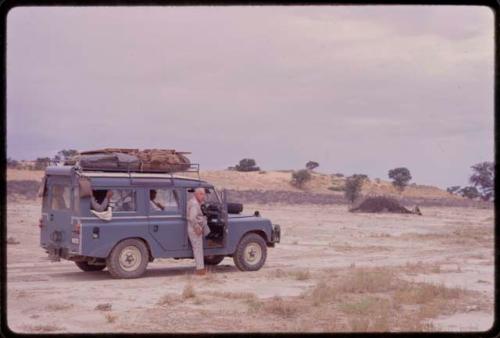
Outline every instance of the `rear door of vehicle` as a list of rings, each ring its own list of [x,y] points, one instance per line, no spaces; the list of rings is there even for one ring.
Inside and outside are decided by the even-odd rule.
[[[147,203],[149,231],[152,236],[165,251],[176,251],[188,248],[186,222],[184,212],[181,206],[184,205],[183,201],[184,197],[181,193],[182,191],[173,187],[146,187]]]
[[[71,246],[71,234],[73,227],[71,220],[73,213],[74,204],[73,199],[73,195],[77,190],[71,184],[71,180],[69,176],[49,176],[47,179],[47,189],[43,200],[42,217],[41,242],[42,246],[65,247]]]

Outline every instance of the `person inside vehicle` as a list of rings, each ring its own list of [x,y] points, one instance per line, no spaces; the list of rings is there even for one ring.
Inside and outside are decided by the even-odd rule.
[[[150,190],[150,210],[159,211],[166,209],[165,208],[165,207],[161,202],[157,201],[156,202],[157,191],[155,190]]]
[[[92,192],[91,201],[91,205],[92,209],[98,212],[102,212],[106,210],[110,204],[111,199],[114,193],[110,190],[93,190]]]

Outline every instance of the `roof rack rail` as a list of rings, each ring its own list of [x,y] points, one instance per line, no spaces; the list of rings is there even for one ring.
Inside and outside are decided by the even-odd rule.
[[[148,173],[162,173],[167,174],[181,172],[194,172],[198,173],[200,165],[197,163],[190,163],[187,169],[172,170],[150,169],[145,170],[140,168],[141,169],[134,169],[129,167],[131,166],[111,168],[107,167],[96,167],[88,168],[90,167],[83,168],[80,166],[77,168],[82,171],[94,171],[113,172]],[[182,163],[177,164],[168,164],[169,167],[173,167],[177,166],[181,168],[185,168],[188,164]]]
[[[113,168],[106,167],[84,168],[76,165],[76,169],[81,172],[90,172],[88,171],[97,172],[117,172],[128,173],[130,177],[131,173],[145,173],[168,174],[172,177],[174,173],[187,172],[191,172],[196,173],[200,180],[200,165],[197,163],[192,163],[188,164],[184,163],[178,163],[176,164],[168,164],[169,167],[173,167],[177,166],[181,169],[177,170],[156,170],[152,169],[144,170],[142,168],[138,169],[131,169],[129,164],[127,167]]]

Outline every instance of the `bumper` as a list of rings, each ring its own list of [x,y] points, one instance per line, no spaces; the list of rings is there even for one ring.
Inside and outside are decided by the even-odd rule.
[[[73,252],[64,247],[59,247],[49,244],[50,245],[44,247],[48,255],[49,260],[54,261],[60,261],[61,259],[62,258],[68,260],[73,260],[76,258],[82,257],[76,252]]]
[[[274,243],[278,243],[280,242],[281,232],[280,226],[276,224],[276,225],[273,226],[273,229],[271,235],[271,242]]]
[[[48,254],[48,256],[49,260],[54,261],[60,261],[61,256],[63,256],[63,248],[60,248],[50,245],[46,247],[46,251]]]

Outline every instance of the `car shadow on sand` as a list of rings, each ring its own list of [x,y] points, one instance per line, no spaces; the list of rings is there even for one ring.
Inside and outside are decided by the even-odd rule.
[[[76,281],[89,281],[112,280],[112,278],[107,270],[92,272],[84,272],[77,269],[75,271],[67,272],[52,273],[48,274],[52,280],[62,280],[60,279]],[[141,278],[171,277],[178,276],[194,275],[195,270],[193,266],[160,267],[157,266],[148,268]],[[211,266],[207,267],[209,274],[228,273],[238,272],[239,270],[234,265],[223,264],[225,265]]]

